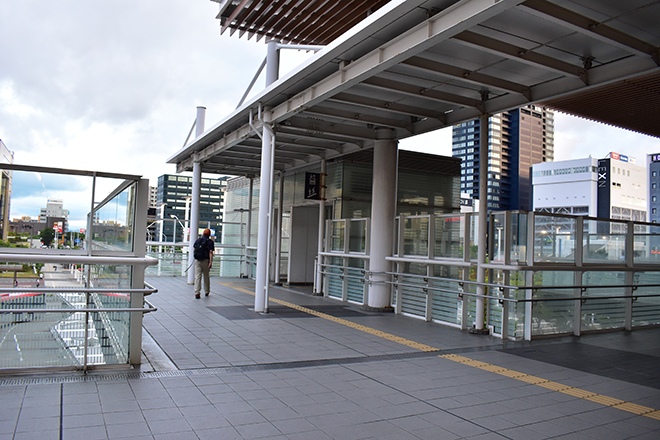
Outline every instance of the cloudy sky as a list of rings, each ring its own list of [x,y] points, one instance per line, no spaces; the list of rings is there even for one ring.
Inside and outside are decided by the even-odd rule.
[[[175,167],[166,163],[167,159],[181,148],[195,117],[196,106],[207,107],[206,126],[210,127],[234,109],[265,55],[265,43],[219,34],[219,23],[216,19],[218,4],[208,0],[129,1],[67,0],[4,0],[0,5],[0,138],[15,155],[15,163],[143,175],[155,186],[158,175],[175,172]],[[660,152],[660,140],[563,115],[556,115],[556,160],[592,156],[600,158],[612,150],[638,158],[638,164],[645,164],[645,153]],[[36,216],[48,198],[61,198],[74,217],[89,211],[88,193],[89,182],[78,179],[66,180],[16,173],[11,218],[26,215]],[[450,129],[402,142],[402,148],[451,155]],[[283,66],[294,66],[305,57],[288,52]],[[254,88],[263,87],[263,79]]]

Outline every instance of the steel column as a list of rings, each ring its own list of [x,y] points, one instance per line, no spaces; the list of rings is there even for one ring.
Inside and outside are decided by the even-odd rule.
[[[187,284],[194,284],[194,268],[192,267],[194,262],[194,242],[198,239],[199,221],[199,215],[201,188],[201,165],[198,160],[193,163],[193,175],[191,203],[190,222],[188,257],[188,261]],[[199,137],[204,132],[205,124],[205,115],[206,107],[197,107],[196,124],[196,137]]]
[[[479,202],[478,225],[478,246],[477,269],[477,295],[486,295],[486,289],[483,284],[486,280],[486,274],[485,269],[481,266],[486,263],[487,245],[487,225],[488,211],[487,196],[488,164],[489,138],[489,115],[481,115],[480,121],[479,162]],[[476,303],[475,330],[484,330],[484,320],[485,298],[482,296],[476,298]]]

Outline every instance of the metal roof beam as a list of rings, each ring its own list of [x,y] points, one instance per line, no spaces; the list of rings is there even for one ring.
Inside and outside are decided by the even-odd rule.
[[[376,126],[402,129],[411,132],[412,130],[412,122],[406,123],[402,121],[388,118],[379,117],[367,114],[363,112],[354,112],[323,107],[316,106],[314,108],[306,110],[305,114],[317,115],[317,116],[341,119],[364,124],[371,124]]]
[[[323,135],[327,134],[339,137],[344,137],[348,139],[374,140],[376,136],[375,130],[332,123],[319,119],[314,118],[292,117],[287,120],[285,125],[289,129],[295,129],[310,133]]]
[[[444,123],[445,120],[444,113],[430,111],[424,108],[409,106],[391,102],[345,93],[340,93],[327,100],[332,101],[385,111],[392,112],[412,117],[427,118],[431,118],[439,120]]]
[[[407,83],[381,78],[372,77],[362,82],[362,84],[421,98],[434,101],[439,101],[455,105],[473,107],[483,111],[484,107],[482,101],[454,94],[439,91],[432,88],[425,88],[418,85]]]
[[[558,72],[562,74],[569,75],[580,78],[587,85],[587,70],[581,67],[576,66],[539,53],[534,52],[534,49],[528,49],[514,45],[479,34],[469,31],[464,31],[452,37],[455,41],[459,41],[491,52],[511,59],[515,59],[528,64],[538,66]]]
[[[523,95],[527,100],[531,101],[531,93],[530,88],[520,84],[477,72],[457,67],[431,60],[419,57],[412,57],[402,63],[402,65],[410,66],[415,68],[440,74],[460,79],[473,84],[489,86],[515,93]]]
[[[645,41],[644,41],[585,16],[544,0],[527,0],[521,5],[529,9],[529,12],[556,23],[569,27],[582,33],[609,43],[614,43],[619,47],[626,50],[631,50],[640,55],[647,55],[652,57],[656,64],[660,65],[659,54],[659,48]]]

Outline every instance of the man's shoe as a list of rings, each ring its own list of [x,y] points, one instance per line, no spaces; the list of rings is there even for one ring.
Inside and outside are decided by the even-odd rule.
[[[204,296],[208,297],[210,294],[210,292],[208,292],[204,294],[206,295]]]
[[[201,298],[200,294],[196,294],[195,297],[196,299],[200,299]]]

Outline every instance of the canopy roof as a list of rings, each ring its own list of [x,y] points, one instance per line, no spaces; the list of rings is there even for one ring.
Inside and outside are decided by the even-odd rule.
[[[216,18],[220,19],[221,33],[229,29],[232,36],[237,30],[239,36],[256,37],[257,41],[263,37],[289,43],[316,45],[325,45],[331,42],[387,3],[390,0],[362,0],[358,1],[346,0],[335,1],[319,0],[211,0],[220,4],[220,11]]]
[[[660,2],[656,0],[526,0],[392,0],[292,72],[286,75],[176,153],[167,162],[176,164],[179,172],[192,170],[193,162],[199,161],[203,172],[236,175],[259,175],[262,143],[257,133],[263,125],[259,117],[268,107],[276,134],[275,169],[284,172],[315,162],[372,147],[379,127],[393,128],[397,140],[471,120],[483,114],[494,114],[533,103],[660,138],[660,73],[658,49],[660,42]]]

